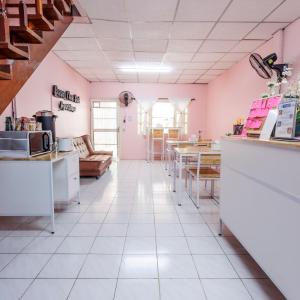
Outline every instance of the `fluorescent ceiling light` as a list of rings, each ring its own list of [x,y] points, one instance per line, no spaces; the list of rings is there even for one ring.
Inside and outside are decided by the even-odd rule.
[[[168,73],[172,71],[172,68],[168,66],[152,65],[132,65],[128,66],[122,66],[121,69],[123,72],[136,73]]]

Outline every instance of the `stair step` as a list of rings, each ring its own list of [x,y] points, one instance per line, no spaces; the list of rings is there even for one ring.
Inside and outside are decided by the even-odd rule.
[[[43,7],[43,12],[45,17],[50,20],[59,20],[63,19],[63,15],[60,12],[54,5],[50,4],[44,4]]]
[[[10,59],[23,60],[27,60],[29,59],[29,55],[28,46],[17,47],[9,43],[5,42],[1,42],[0,45],[0,59]]]
[[[11,65],[0,65],[0,80],[11,80],[12,78],[12,70]]]
[[[54,3],[55,5],[62,14],[66,15],[70,15],[71,11],[71,8],[68,3],[64,0],[54,0]]]
[[[28,15],[28,22],[31,28],[31,29],[36,30],[49,31],[53,31],[54,29],[54,24],[51,23],[48,19],[41,15]]]
[[[43,41],[41,34],[39,34],[33,30],[26,26],[11,26],[10,29],[11,39],[12,43],[22,43],[37,44],[41,44]]]

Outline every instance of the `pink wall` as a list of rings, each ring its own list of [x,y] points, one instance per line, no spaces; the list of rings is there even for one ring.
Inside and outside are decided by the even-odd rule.
[[[249,64],[248,57],[245,57],[242,61],[235,65],[229,70],[208,84],[207,99],[206,122],[207,135],[212,138],[218,139],[226,133],[232,131],[232,124],[238,117],[242,116],[247,117],[251,102],[267,90],[266,83],[268,82],[258,76]],[[277,33],[272,39],[256,51],[262,55],[266,55],[272,52],[276,52],[280,58],[283,54],[283,61],[293,64],[294,70],[294,78],[298,76],[300,68],[300,45],[298,37],[300,30],[300,20],[298,20],[285,29],[283,41],[283,48],[281,42],[281,32]]]
[[[120,92],[127,90],[131,91],[134,95],[136,99],[153,97],[154,99],[161,98],[197,98],[189,105],[189,119],[188,134],[197,134],[199,129],[205,131],[205,108],[206,110],[205,103],[207,85],[173,84],[142,84],[108,83],[91,83],[91,98],[103,100],[108,99],[117,99]],[[121,147],[120,152],[120,159],[144,159],[146,155],[146,141],[144,137],[137,134],[137,103],[133,102],[128,108],[121,108],[120,113],[120,120],[123,120],[126,113],[128,121],[124,130],[121,125],[120,140]]]
[[[40,110],[51,110],[58,115],[57,123],[56,124],[57,136],[77,136],[83,134],[89,133],[90,129],[90,124],[89,93],[90,83],[73,70],[54,54],[50,52],[31,77],[16,96],[17,110],[17,117],[25,116],[30,117],[36,112]],[[75,113],[63,111],[58,111],[58,105],[59,99],[51,96],[51,89],[54,84],[58,85],[59,88],[67,90],[80,96],[81,100],[81,104],[73,104],[77,108]],[[3,130],[4,126],[4,117],[10,115],[11,109],[9,106],[4,113],[0,117],[0,129]]]

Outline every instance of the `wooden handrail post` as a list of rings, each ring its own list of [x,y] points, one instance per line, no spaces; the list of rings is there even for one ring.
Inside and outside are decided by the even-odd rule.
[[[20,0],[19,5],[19,14],[20,18],[19,23],[20,21],[20,26],[26,26],[26,27],[28,26],[28,22],[27,7],[24,1],[22,0]]]
[[[43,16],[43,5],[42,0],[35,0],[36,12],[37,15]]]
[[[10,43],[9,26],[7,15],[6,4],[6,0],[0,0],[0,42]]]

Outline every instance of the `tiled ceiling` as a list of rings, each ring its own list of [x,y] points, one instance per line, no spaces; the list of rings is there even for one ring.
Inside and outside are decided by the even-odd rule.
[[[72,23],[53,50],[57,55],[90,81],[185,83],[207,83],[214,79],[257,48],[272,37],[275,32],[286,26],[300,16],[300,0],[108,0],[79,0],[88,17],[81,23]],[[143,65],[168,66],[173,70],[169,73],[125,73],[120,69],[126,65]]]

